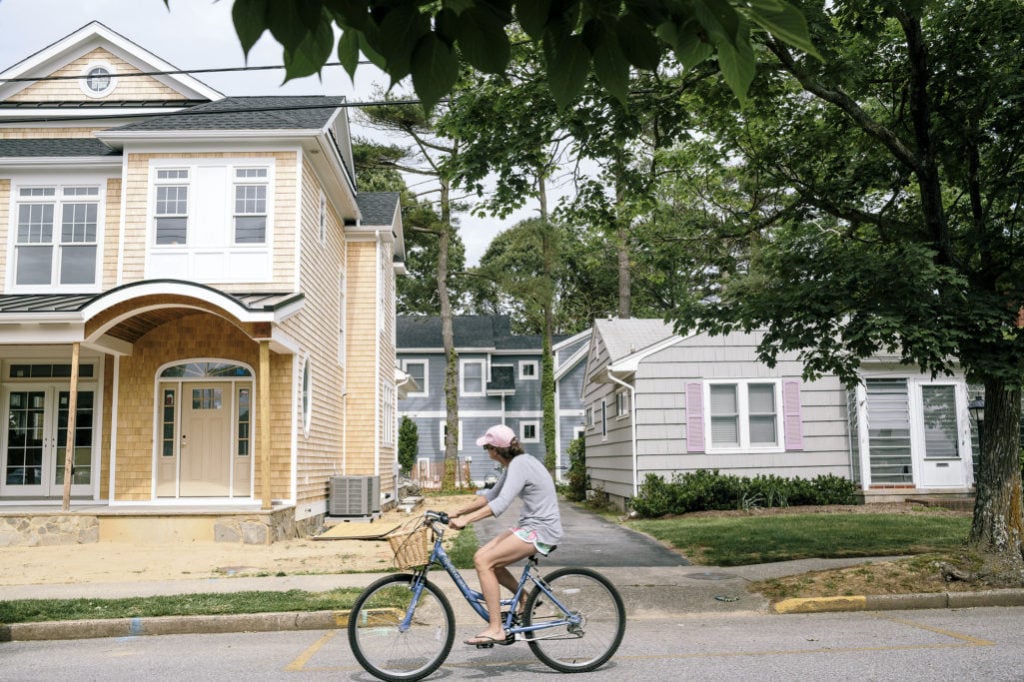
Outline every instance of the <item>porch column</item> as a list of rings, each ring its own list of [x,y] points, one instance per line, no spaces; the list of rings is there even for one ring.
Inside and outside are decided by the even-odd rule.
[[[66,440],[65,465],[63,487],[63,496],[62,511],[70,511],[70,498],[74,457],[77,403],[77,388],[79,373],[80,344],[76,341],[72,346],[72,353],[69,401]]]
[[[268,340],[260,340],[259,345],[259,374],[258,378],[259,386],[259,434],[262,509],[267,510],[272,509],[271,483],[270,478],[271,470],[270,461],[271,439],[270,416],[270,346]]]

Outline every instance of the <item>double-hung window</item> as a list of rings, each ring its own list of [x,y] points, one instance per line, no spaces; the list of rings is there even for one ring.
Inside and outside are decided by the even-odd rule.
[[[707,385],[707,402],[709,406],[710,436],[710,448],[716,450],[759,450],[782,448],[780,436],[779,386],[777,382],[740,381],[736,382],[715,382]]]
[[[267,216],[268,168],[236,168],[234,183],[234,244],[264,244],[266,240]]]
[[[156,245],[185,245],[187,241],[189,174],[189,169],[161,169],[156,171],[156,190],[155,223]]]
[[[485,395],[485,363],[481,360],[463,360],[461,363],[461,394],[464,396],[481,396]]]
[[[23,187],[18,190],[16,213],[14,287],[92,287],[97,284],[97,258],[99,239],[100,187],[91,186],[59,186]]]

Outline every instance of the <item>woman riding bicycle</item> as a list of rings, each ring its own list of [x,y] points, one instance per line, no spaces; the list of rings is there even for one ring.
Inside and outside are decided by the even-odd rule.
[[[493,516],[500,516],[517,496],[522,499],[522,510],[516,527],[503,532],[480,548],[474,555],[474,563],[489,615],[489,626],[485,631],[464,642],[470,645],[502,644],[506,642],[500,611],[500,585],[515,592],[518,582],[506,567],[537,552],[547,555],[561,539],[562,529],[555,487],[551,476],[540,461],[531,456],[519,456],[525,454],[514,432],[506,425],[494,425],[477,441],[477,445],[483,446],[491,458],[504,468],[494,488],[482,490],[474,501],[458,510],[450,520],[450,528],[461,529],[474,522]]]

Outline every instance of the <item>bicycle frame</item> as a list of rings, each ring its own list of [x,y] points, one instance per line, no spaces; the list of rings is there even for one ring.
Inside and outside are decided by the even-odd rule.
[[[503,623],[504,631],[510,635],[532,633],[546,629],[569,625],[574,627],[582,622],[581,616],[570,611],[551,591],[543,579],[535,574],[534,570],[539,562],[534,554],[529,558],[520,578],[516,590],[511,598],[500,600],[500,605],[510,607]],[[434,545],[428,564],[413,573],[415,577],[412,584],[413,598],[403,619],[399,625],[399,630],[405,632],[409,627],[431,566],[436,562],[444,568],[468,603],[483,620],[489,620],[489,614],[483,602],[484,597],[481,592],[470,588],[449,557],[442,544],[444,528],[437,529],[437,521],[431,521],[430,526],[435,538]],[[512,605],[518,605],[524,594],[528,583],[536,585],[565,616],[542,624],[518,625],[514,624],[515,610]]]

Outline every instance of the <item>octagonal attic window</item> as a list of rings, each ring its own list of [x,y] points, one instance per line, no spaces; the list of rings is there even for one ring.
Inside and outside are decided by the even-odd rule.
[[[89,65],[85,70],[83,79],[81,83],[83,92],[91,97],[102,97],[108,94],[113,90],[116,83],[113,73],[113,69],[108,64],[98,64],[94,63]]]

